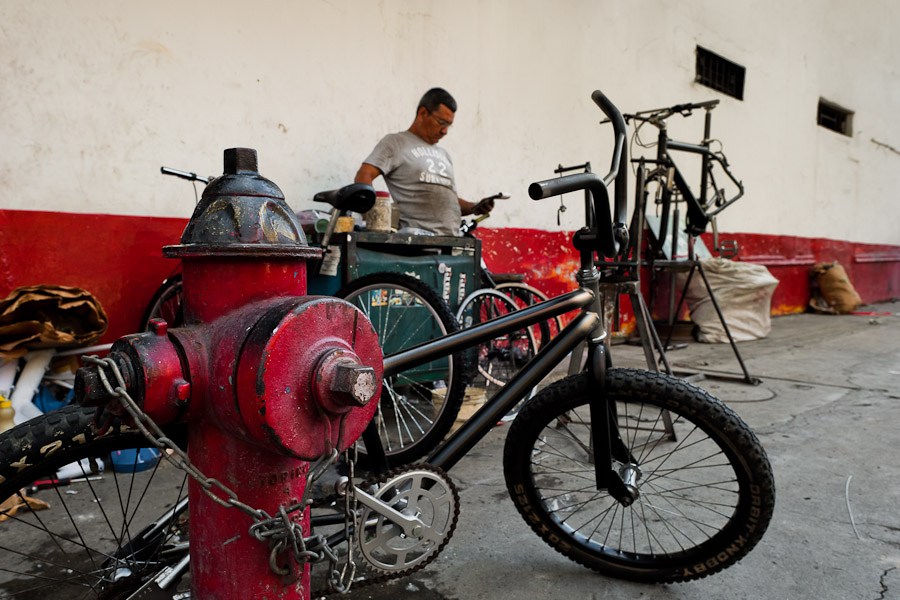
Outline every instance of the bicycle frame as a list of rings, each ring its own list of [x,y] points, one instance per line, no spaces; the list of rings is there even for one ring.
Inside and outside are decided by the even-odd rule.
[[[582,311],[505,385],[460,427],[437,447],[424,462],[447,471],[458,463],[493,427],[573,350],[586,339],[589,349],[586,371],[597,387],[596,402],[591,404],[591,414],[596,482],[597,490],[609,490],[610,494],[627,505],[634,500],[617,472],[610,468],[612,456],[623,462],[630,459],[611,417],[615,408],[607,406],[603,388],[610,359],[606,347],[607,335],[602,316],[603,297],[599,289],[600,274],[593,265],[592,252],[582,254],[584,267],[579,274],[581,285],[578,289],[541,303],[419,345],[384,358],[384,377],[471,347],[488,340],[516,331],[577,309]],[[371,423],[363,436],[369,455],[377,465],[383,462],[383,452],[377,431]],[[332,520],[326,515],[321,518],[312,517],[314,525],[328,524]]]
[[[744,193],[743,185],[730,171],[724,158],[711,150],[711,110],[719,103],[717,101],[672,108],[665,112],[681,112],[675,109],[689,110],[695,108],[702,108],[706,110],[703,141],[699,144],[688,143],[669,139],[665,120],[661,118],[646,119],[660,129],[657,140],[657,156],[655,160],[643,158],[632,160],[644,164],[654,164],[668,171],[673,183],[687,204],[687,219],[688,233],[695,236],[703,233],[711,220],[724,209],[742,197]],[[715,184],[712,168],[713,161],[717,162],[738,190],[736,195],[724,201],[717,201],[714,209],[707,212],[707,190],[709,179]],[[694,194],[670,152],[673,151],[701,155],[701,177],[699,198]],[[667,195],[663,208],[663,217],[660,236],[663,237],[668,225],[669,200]],[[637,118],[642,114],[660,111],[643,111],[629,117]]]

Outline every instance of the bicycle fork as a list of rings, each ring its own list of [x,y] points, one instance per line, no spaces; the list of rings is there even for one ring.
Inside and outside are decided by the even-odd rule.
[[[607,370],[611,365],[611,358],[608,349],[608,333],[606,329],[604,306],[608,298],[600,290],[599,282],[600,276],[596,268],[582,270],[578,276],[579,283],[594,293],[593,310],[600,318],[589,339],[586,370],[593,391],[589,404],[591,424],[591,440],[597,491],[606,491],[625,507],[631,505],[638,497],[637,479],[641,476],[635,466],[635,461],[623,440],[618,429],[616,403],[607,395]],[[613,468],[613,459],[624,465],[621,472]]]

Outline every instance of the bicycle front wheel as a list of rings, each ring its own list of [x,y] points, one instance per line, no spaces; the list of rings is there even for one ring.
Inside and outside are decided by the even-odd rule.
[[[548,544],[578,563],[608,575],[641,582],[685,581],[707,576],[736,563],[758,543],[769,524],[774,506],[774,481],[770,464],[757,438],[732,410],[705,392],[669,375],[613,368],[608,373],[607,394],[614,407],[618,431],[631,456],[626,464],[613,460],[613,468],[638,489],[638,497],[628,508],[603,491],[596,490],[589,409],[592,392],[586,375],[570,376],[546,388],[525,405],[509,431],[504,452],[504,471],[509,491],[520,513]]]
[[[0,435],[0,548],[0,598],[27,598],[32,600],[68,598],[120,599],[128,596],[167,567],[180,564],[185,573],[188,553],[187,486],[184,473],[144,450],[149,443],[138,431],[115,424],[104,436],[97,436],[90,426],[93,410],[70,406],[28,421]],[[189,584],[175,575],[167,586],[170,591],[183,591]],[[57,477],[57,470],[67,465],[67,478]]]
[[[389,464],[395,466],[406,464],[423,456],[437,445],[449,431],[459,411],[465,389],[463,377],[465,354],[460,352],[384,378],[379,408],[375,416],[377,427]],[[385,356],[443,336],[459,329],[445,301],[430,287],[411,276],[385,272],[365,276],[353,281],[336,294],[364,312],[373,325]],[[360,440],[360,450],[365,453],[365,445]]]

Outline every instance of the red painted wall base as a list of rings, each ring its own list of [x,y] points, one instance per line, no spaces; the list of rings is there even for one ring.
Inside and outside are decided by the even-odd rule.
[[[843,265],[857,291],[867,304],[900,296],[900,246],[858,243],[817,238],[755,234],[726,234],[738,243],[739,249],[737,260],[765,265],[779,282],[772,299],[772,315],[780,315],[806,311],[810,299],[809,272],[815,264],[837,261]],[[578,267],[578,257],[571,245],[571,233],[510,229],[478,229],[478,236],[483,240],[483,255],[489,269],[500,272],[520,272],[526,274],[526,281],[552,296],[574,288],[574,275]],[[631,317],[631,307],[627,298],[622,298],[622,315],[627,322]],[[703,239],[708,248],[713,248],[712,234],[704,234]],[[644,277],[643,283],[646,296],[648,278]],[[654,317],[667,316],[654,311]]]
[[[42,284],[67,285],[85,289],[95,296],[108,314],[110,326],[100,343],[110,342],[125,334],[134,332],[150,299],[161,282],[179,267],[174,261],[162,258],[161,246],[178,242],[187,219],[28,211],[0,210],[0,298],[19,286]],[[867,244],[822,239],[754,234],[729,234],[740,244],[739,260],[765,265],[780,282],[772,300],[772,315],[805,311],[809,299],[808,272],[815,263],[839,261],[845,268],[864,302],[875,302],[900,296],[900,246]],[[529,229],[477,229],[483,244],[483,257],[492,271],[525,273],[527,282],[551,296],[573,289],[578,259],[571,246],[571,232],[551,232]],[[627,320],[632,312],[626,298],[621,311]],[[708,248],[713,241],[703,236]]]
[[[179,266],[175,260],[162,258],[162,245],[178,243],[188,219],[130,217],[126,216],[30,211],[0,210],[0,298],[19,286],[47,284],[79,287],[93,294],[103,307],[109,320],[109,328],[99,343],[110,343],[123,335],[135,332],[146,307],[161,282]]]

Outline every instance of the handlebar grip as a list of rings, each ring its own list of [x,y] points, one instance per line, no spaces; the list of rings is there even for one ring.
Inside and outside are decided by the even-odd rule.
[[[603,181],[598,175],[591,173],[579,173],[545,180],[532,183],[528,189],[529,196],[535,200],[543,199],[589,188],[593,185],[603,185]]]

